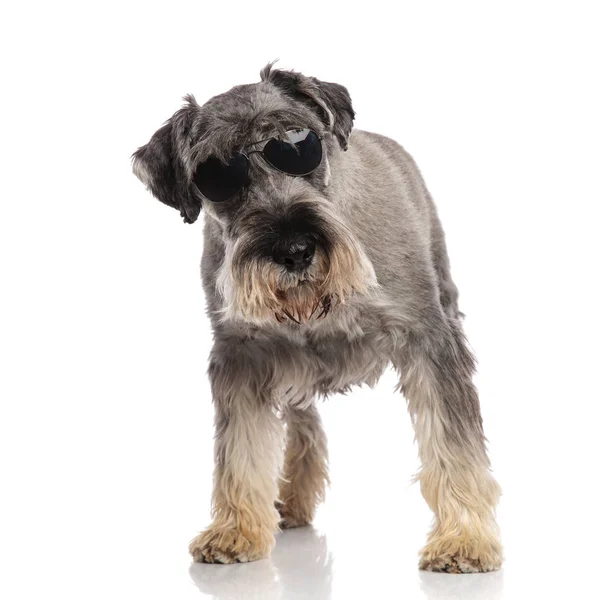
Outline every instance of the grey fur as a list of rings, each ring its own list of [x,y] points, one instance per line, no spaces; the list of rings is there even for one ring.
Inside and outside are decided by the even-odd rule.
[[[267,66],[261,73],[261,83],[238,86],[200,106],[191,98],[134,156],[134,171],[158,199],[178,209],[187,222],[195,221],[203,205],[206,211],[202,276],[214,336],[209,368],[216,413],[216,481],[235,450],[253,455],[255,437],[264,434],[255,428],[264,409],[306,409],[317,397],[345,391],[360,383],[375,384],[389,363],[401,372],[401,383],[416,427],[425,476],[448,467],[453,475],[443,485],[449,507],[466,494],[486,499],[479,517],[490,522],[491,538],[497,535],[492,511],[499,491],[489,472],[478,399],[472,382],[474,359],[466,344],[459,317],[457,288],[452,280],[442,227],[432,200],[413,159],[399,144],[379,134],[351,130],[354,114],[348,92],[344,87]],[[266,317],[247,318],[226,306],[224,287],[236,284],[228,279],[230,271],[243,277],[269,259],[263,251],[295,220],[297,211],[306,211],[322,237],[323,246],[340,244],[343,239],[357,247],[359,259],[376,278],[321,319],[311,318],[301,325]],[[311,128],[324,137],[324,159],[318,170],[307,178],[293,178],[269,168],[258,156],[252,158],[251,185],[229,202],[214,204],[202,199],[191,180],[197,164],[211,155],[226,159],[233,151],[297,125]],[[444,537],[433,533],[420,565],[435,570],[486,570],[499,567],[500,551],[496,540],[489,541],[494,550],[458,549],[437,542]],[[281,432],[273,432],[274,447],[268,448],[261,442],[261,460],[279,461],[277,443]],[[425,488],[424,494],[441,524],[445,510]],[[231,561],[223,558],[197,548],[193,556],[198,560]],[[257,415],[256,422],[240,426],[240,415]],[[232,439],[227,430],[234,421],[241,439]],[[239,484],[250,489],[254,483],[238,472]],[[435,431],[437,447],[428,449]],[[466,567],[459,555],[471,560]]]

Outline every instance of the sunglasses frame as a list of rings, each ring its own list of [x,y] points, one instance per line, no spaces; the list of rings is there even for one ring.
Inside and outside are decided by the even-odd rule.
[[[264,154],[264,149],[247,151],[234,152],[232,158],[237,155],[242,156],[246,159],[246,169],[245,178],[248,183],[248,179],[250,164],[250,155],[255,154],[260,154],[266,163],[275,170],[291,177],[305,177],[312,173],[321,165],[323,156],[322,143],[321,143],[325,136],[321,136],[315,131],[309,128],[303,127],[301,128],[291,128],[286,130],[286,132],[300,131],[308,129],[310,133],[314,133],[321,144],[321,158],[316,166],[311,170],[305,173],[299,174],[291,174],[276,167],[268,160]],[[196,185],[197,190],[203,198],[215,204],[220,204],[229,201],[241,190],[249,184],[245,183],[239,189],[226,199],[217,201],[212,200],[204,195]],[[272,137],[250,143],[248,147],[265,142],[265,147],[271,140],[278,139],[277,134]]]

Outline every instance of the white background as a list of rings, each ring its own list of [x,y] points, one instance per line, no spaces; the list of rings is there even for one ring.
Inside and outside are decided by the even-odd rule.
[[[1,9],[2,88],[0,258],[1,263],[0,592],[3,598],[120,598],[384,599],[597,597],[598,509],[598,235],[600,109],[598,19],[592,2],[213,2],[24,2]],[[392,391],[396,378],[389,372],[376,388],[329,400],[321,409],[329,436],[333,486],[313,528],[281,533],[272,559],[236,566],[190,565],[186,543],[208,522],[212,465],[212,408],[205,372],[211,340],[200,283],[201,223],[184,226],[177,212],[153,199],[130,172],[129,156],[179,107],[182,95],[192,91],[201,103],[237,84],[257,81],[260,68],[277,57],[281,66],[347,85],[354,100],[357,127],[393,136],[414,155],[436,200],[444,224],[467,331],[479,359],[478,384],[494,470],[505,492],[498,511],[506,553],[505,569],[495,574],[455,576],[419,573],[416,552],[424,542],[431,515],[410,478],[418,466],[404,400]]]

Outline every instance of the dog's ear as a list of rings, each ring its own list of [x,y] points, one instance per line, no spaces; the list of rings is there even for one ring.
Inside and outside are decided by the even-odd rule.
[[[185,169],[181,157],[181,152],[188,141],[194,109],[198,108],[192,98],[188,96],[188,105],[176,113],[153,135],[148,143],[137,150],[132,156],[132,166],[134,174],[143,182],[151,193],[161,202],[178,210],[186,223],[192,223],[196,221],[201,209],[201,199],[194,186],[186,175]]]
[[[280,88],[283,92],[297,100],[309,105],[318,112],[320,118],[328,129],[335,135],[342,149],[347,151],[348,143],[348,138],[351,132],[355,115],[348,90],[340,84],[324,82],[314,77],[307,77],[298,72],[272,69],[273,63],[269,63],[261,72],[261,80],[270,82]]]

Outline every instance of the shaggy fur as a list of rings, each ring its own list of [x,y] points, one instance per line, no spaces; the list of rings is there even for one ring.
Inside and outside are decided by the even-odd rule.
[[[311,523],[318,503],[324,500],[326,486],[329,482],[327,462],[328,457],[327,442],[316,407],[312,404],[300,410],[288,405],[285,411],[285,420],[287,427],[287,438],[284,467],[279,492],[279,512],[282,519],[279,525],[284,528],[297,527]]]
[[[422,569],[449,572],[478,572],[499,569],[503,557],[494,513],[500,490],[490,471],[476,390],[472,382],[475,363],[462,332],[457,291],[451,277],[443,231],[432,200],[413,160],[396,142],[376,134],[352,130],[354,114],[346,87],[266,66],[258,84],[238,86],[201,106],[189,95],[185,104],[133,157],[133,171],[159,200],[179,210],[186,223],[195,221],[203,207],[206,215],[202,278],[214,334],[209,370],[216,416],[213,524],[189,544],[194,560],[225,563],[249,561],[269,556],[277,528],[309,524],[328,484],[326,440],[314,402],[316,397],[346,391],[356,384],[375,384],[389,363],[397,369],[415,429],[422,466],[417,478],[436,519],[419,562]],[[310,128],[323,139],[323,163],[307,177],[292,177],[272,169],[259,154],[251,154],[250,183],[228,201],[216,204],[202,198],[192,180],[198,164],[211,156],[226,160],[234,153],[291,128]],[[317,242],[315,256],[306,270],[290,272],[272,259],[275,247],[307,233]]]

